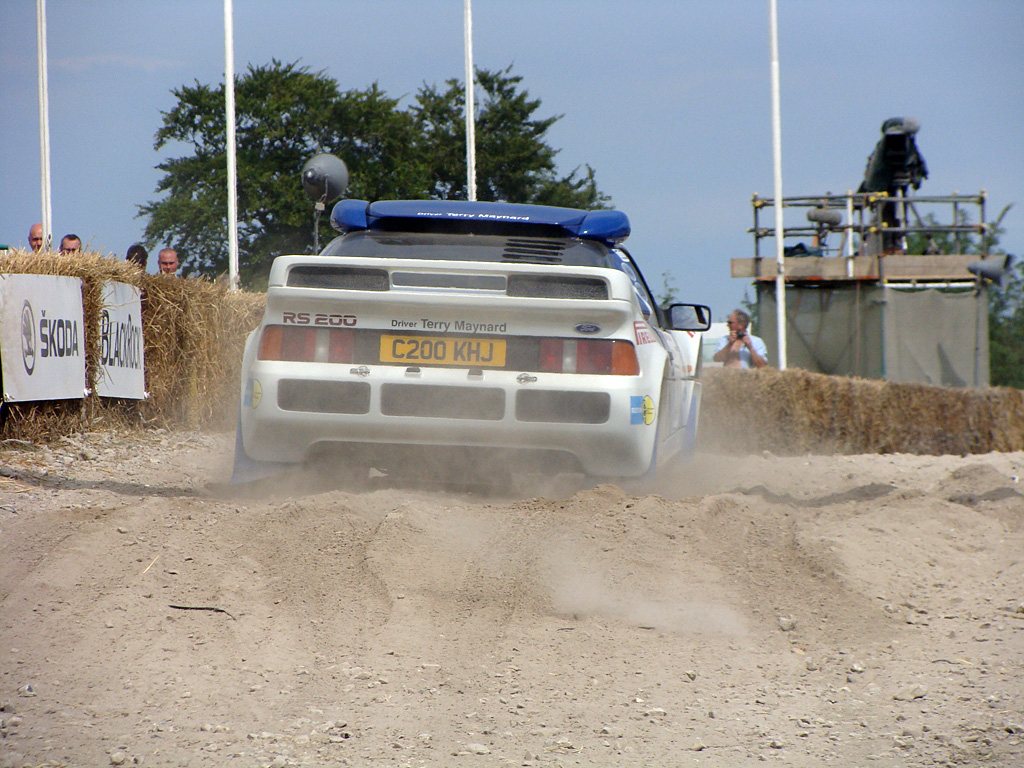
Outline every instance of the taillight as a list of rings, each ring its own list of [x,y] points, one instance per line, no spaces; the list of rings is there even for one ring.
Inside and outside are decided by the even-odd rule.
[[[639,375],[639,364],[634,345],[630,341],[620,340],[581,340],[541,339],[539,370],[546,372],[592,374]]]
[[[563,368],[563,341],[560,339],[541,339],[539,369],[544,372],[562,372]]]
[[[335,363],[351,363],[353,360],[353,354],[355,335],[355,331],[344,329],[330,329],[329,332],[328,362]]]
[[[611,372],[612,352],[612,342],[596,340],[582,340],[576,342],[576,373],[603,374]]]
[[[264,328],[258,352],[258,359],[271,361],[348,363],[352,361],[354,344],[354,332],[347,329],[330,329],[271,325]]]
[[[279,360],[281,353],[281,331],[283,330],[281,326],[268,326],[263,329],[257,358],[261,360]]]
[[[640,375],[639,363],[634,345],[627,341],[618,340],[613,342],[612,355],[611,373],[617,375]]]
[[[268,360],[309,362],[314,360],[316,343],[316,329],[307,328],[280,326],[268,326],[264,328],[260,344],[259,359]]]

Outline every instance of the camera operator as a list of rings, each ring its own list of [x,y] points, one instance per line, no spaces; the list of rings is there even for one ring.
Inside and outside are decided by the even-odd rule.
[[[750,318],[748,314],[737,309],[728,317],[729,335],[719,340],[714,358],[715,362],[721,362],[725,367],[744,368],[760,368],[767,365],[767,349],[762,339],[747,332]]]

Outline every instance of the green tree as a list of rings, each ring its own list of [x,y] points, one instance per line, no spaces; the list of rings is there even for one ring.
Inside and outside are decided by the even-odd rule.
[[[606,208],[610,199],[597,190],[593,169],[589,165],[581,175],[579,167],[566,176],[557,175],[555,160],[557,151],[545,143],[546,132],[561,116],[540,119],[533,117],[541,103],[519,89],[522,78],[511,74],[511,67],[499,72],[476,69],[476,83],[483,96],[478,103],[475,125],[477,199],[587,208]],[[461,80],[449,79],[443,93],[434,86],[424,86],[417,95],[417,104],[413,107],[423,134],[423,156],[436,175],[430,196],[439,199],[468,199],[465,121],[465,92]]]
[[[958,240],[954,233],[942,231],[942,227],[947,225],[941,224],[933,213],[928,213],[916,223],[923,227],[935,227],[935,231],[926,233],[915,232],[907,235],[906,254],[921,255],[929,252],[945,254],[968,253],[976,253],[979,246],[975,238],[968,234],[961,234]],[[965,226],[970,224],[969,217],[966,211],[960,210],[957,214],[956,225]]]
[[[1004,278],[1002,287],[989,286],[989,330],[990,382],[997,386],[1009,386],[1024,390],[1024,264],[1017,262],[1012,264]]]
[[[991,284],[987,285],[989,325],[989,365],[990,383],[995,386],[1009,386],[1024,389],[1024,269],[1019,262],[1014,263],[1011,257],[1010,267],[1005,274],[1001,285]],[[975,253],[990,255],[1004,255],[1005,251],[999,245],[1001,237],[1005,231],[1002,222],[1013,205],[1008,203],[1000,212],[994,221],[986,227],[984,235],[972,243]]]
[[[414,121],[374,85],[366,90],[340,93],[334,79],[276,60],[266,67],[251,67],[236,80],[236,142],[240,272],[247,284],[264,278],[273,257],[282,253],[307,251],[312,240],[311,205],[302,190],[300,172],[305,161],[318,152],[342,151],[354,177],[351,189],[357,194],[374,193],[387,186],[405,195],[423,191],[426,178],[413,160]],[[200,83],[173,91],[179,103],[167,114],[154,142],[157,150],[174,143],[185,144],[192,152],[157,165],[165,174],[156,187],[166,197],[140,207],[140,215],[149,217],[145,236],[150,245],[166,241],[180,253],[185,274],[217,275],[227,270],[227,183],[223,84],[215,88]]]
[[[662,282],[661,291],[656,297],[660,306],[667,307],[679,301],[678,294],[678,287],[674,276],[670,270],[666,270],[661,274]]]
[[[460,81],[450,80],[444,93],[425,85],[407,110],[374,85],[364,90],[340,91],[337,82],[325,74],[274,60],[268,66],[252,67],[236,78],[236,120],[239,265],[244,285],[262,285],[275,255],[308,252],[312,246],[312,205],[302,192],[300,168],[313,155],[325,151],[343,158],[351,173],[347,197],[359,199],[466,199],[464,95]],[[148,217],[145,237],[150,246],[165,242],[180,252],[184,274],[215,275],[226,272],[228,259],[224,87],[197,83],[172,91],[178,101],[155,136],[155,149],[182,146],[189,151],[156,166],[165,173],[155,190],[164,197],[140,207],[140,216]],[[541,103],[519,89],[521,80],[507,69],[501,72],[477,71],[478,88],[483,94],[477,117],[478,199],[602,208],[609,200],[597,189],[592,168],[559,177],[553,161],[557,152],[545,143],[546,132],[560,117],[533,118]],[[331,232],[324,216],[320,236],[328,240]]]

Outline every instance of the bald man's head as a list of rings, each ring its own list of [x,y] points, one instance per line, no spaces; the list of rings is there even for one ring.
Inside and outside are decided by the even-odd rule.
[[[158,263],[159,271],[164,274],[175,274],[179,266],[179,259],[175,250],[169,248],[165,248],[159,251],[158,258]]]
[[[30,227],[28,238],[29,245],[32,251],[38,252],[43,247],[43,238],[44,240],[42,223],[36,223]]]

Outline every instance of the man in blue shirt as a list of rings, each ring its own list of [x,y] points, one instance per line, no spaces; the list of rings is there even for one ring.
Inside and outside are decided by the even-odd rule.
[[[767,349],[762,339],[747,332],[750,318],[748,314],[737,309],[728,317],[729,335],[723,337],[719,340],[714,358],[715,362],[722,362],[724,367],[745,368],[761,368],[767,365]]]

